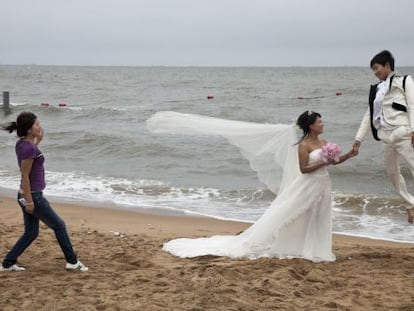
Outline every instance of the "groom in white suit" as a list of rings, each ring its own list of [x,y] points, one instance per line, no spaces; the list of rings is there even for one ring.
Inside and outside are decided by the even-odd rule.
[[[371,86],[369,97],[369,106],[362,120],[353,145],[354,151],[358,152],[360,146],[370,129],[375,139],[383,142],[384,156],[386,171],[397,193],[404,199],[406,203],[408,222],[413,224],[414,218],[414,196],[408,192],[405,180],[400,171],[399,159],[403,160],[407,163],[412,175],[414,175],[414,83],[411,76],[399,76],[394,71],[394,59],[392,55],[389,51],[382,51],[373,57],[370,64],[373,71],[380,81],[379,83]]]

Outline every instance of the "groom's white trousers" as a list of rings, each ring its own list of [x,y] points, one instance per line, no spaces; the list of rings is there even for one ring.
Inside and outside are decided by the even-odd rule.
[[[406,208],[409,209],[414,208],[414,196],[409,193],[407,187],[406,182],[400,170],[400,164],[399,160],[401,159],[405,161],[413,177],[414,177],[414,149],[411,140],[411,130],[407,127],[403,126],[391,131],[385,130],[379,130],[378,134],[383,142],[384,156],[384,160],[386,171],[397,193],[405,200],[407,204]],[[405,133],[401,133],[402,130]]]

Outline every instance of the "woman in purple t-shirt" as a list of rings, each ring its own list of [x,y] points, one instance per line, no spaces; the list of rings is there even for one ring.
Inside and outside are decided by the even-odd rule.
[[[5,257],[0,267],[0,271],[21,271],[26,269],[17,265],[17,259],[25,250],[37,237],[39,233],[39,220],[43,222],[54,231],[58,242],[65,256],[66,262],[66,269],[73,270],[88,271],[87,267],[77,259],[67,232],[65,223],[55,212],[51,207],[48,201],[43,195],[43,191],[45,187],[44,168],[44,157],[38,146],[43,137],[43,131],[37,118],[32,112],[21,112],[15,121],[1,127],[10,133],[16,130],[19,138],[16,144],[15,149],[18,163],[21,173],[21,182],[19,191],[17,197],[18,202],[23,212],[24,224],[24,233]]]

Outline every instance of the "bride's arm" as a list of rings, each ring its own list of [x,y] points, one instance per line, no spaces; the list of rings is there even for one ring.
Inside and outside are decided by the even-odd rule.
[[[355,149],[351,149],[350,151],[344,154],[339,157],[339,161],[337,162],[333,162],[330,164],[336,165],[342,163],[351,158],[357,155],[359,153],[356,151],[353,150]]]
[[[306,173],[310,173],[326,165],[328,164],[321,161],[316,163],[310,164],[309,163],[309,149],[307,145],[303,143],[300,143],[298,149],[299,161],[299,165],[301,173],[306,174]]]

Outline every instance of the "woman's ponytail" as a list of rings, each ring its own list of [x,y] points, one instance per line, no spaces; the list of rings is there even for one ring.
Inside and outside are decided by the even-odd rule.
[[[36,115],[30,112],[23,112],[18,115],[17,120],[5,125],[0,126],[2,129],[11,133],[16,130],[18,138],[19,137],[25,137],[30,129],[31,129],[37,118]]]
[[[16,130],[17,130],[18,127],[16,121],[15,123],[14,121],[6,125],[2,125],[2,129],[9,132],[10,133],[11,133]]]

